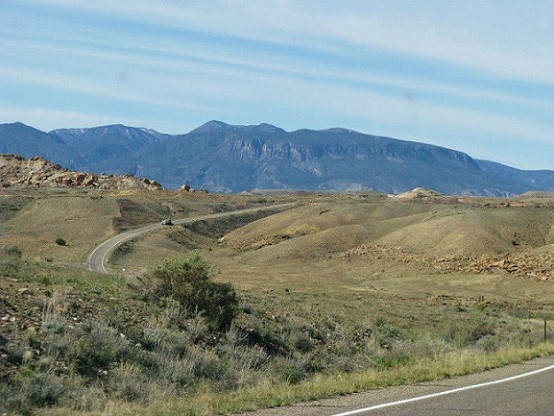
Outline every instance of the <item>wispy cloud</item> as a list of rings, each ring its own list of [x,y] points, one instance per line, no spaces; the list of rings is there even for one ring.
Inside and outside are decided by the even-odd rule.
[[[254,2],[244,0],[176,3],[169,1],[146,2],[98,0],[90,3],[65,0],[50,0],[51,5],[107,16],[117,16],[138,22],[165,27],[187,28],[209,33],[294,46],[315,47],[324,49],[343,50],[347,47],[369,50],[385,50],[451,62],[455,64],[528,80],[554,83],[554,52],[550,46],[554,43],[554,4],[549,1],[534,1],[532,6],[518,1],[506,1],[501,5],[474,0],[462,2],[414,2],[393,0],[386,2],[344,1],[337,8],[337,3],[328,1],[308,2],[273,0]]]
[[[93,125],[109,120],[137,120],[142,125],[175,133],[184,132],[213,117],[238,124],[272,122],[288,129],[342,126],[366,132],[425,141],[470,152],[474,148],[483,154],[503,140],[505,144],[525,141],[538,148],[553,139],[554,85],[554,3],[537,0],[532,7],[516,1],[497,3],[472,0],[465,2],[418,2],[395,0],[389,2],[343,1],[304,1],[270,0],[259,2],[240,0],[200,2],[105,0],[78,2],[70,0],[5,0],[0,18],[0,108],[29,109],[28,116],[40,126],[52,124],[47,112],[61,120],[65,110],[69,124],[79,121]]]

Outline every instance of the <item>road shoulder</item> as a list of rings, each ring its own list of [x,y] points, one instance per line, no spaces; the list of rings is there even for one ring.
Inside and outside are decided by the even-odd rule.
[[[510,377],[537,370],[554,364],[554,356],[547,356],[517,364],[513,364],[479,373],[435,381],[419,383],[414,385],[397,386],[344,396],[298,404],[290,406],[243,413],[242,416],[330,416],[351,410],[422,396],[471,385],[479,384]]]

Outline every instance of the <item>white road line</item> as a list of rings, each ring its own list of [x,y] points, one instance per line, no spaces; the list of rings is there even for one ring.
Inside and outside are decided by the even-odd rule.
[[[393,402],[385,403],[368,407],[349,411],[332,415],[330,416],[346,416],[353,415],[369,411],[415,402],[438,397],[456,393],[469,390],[503,383],[531,376],[554,369],[554,365],[553,365],[522,374],[506,378],[483,383],[461,387],[436,393],[408,399],[401,400]]]

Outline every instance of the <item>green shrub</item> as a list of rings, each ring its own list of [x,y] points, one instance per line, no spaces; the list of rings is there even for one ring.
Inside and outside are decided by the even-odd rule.
[[[288,384],[291,385],[297,384],[299,383],[313,373],[313,368],[310,362],[301,359],[297,359],[287,358],[281,363],[282,367],[280,373],[280,378]]]
[[[64,246],[68,243],[62,238],[57,238],[55,241],[57,245]]]
[[[286,383],[290,385],[297,384],[302,380],[303,376],[301,369],[297,366],[292,365],[288,365],[283,369],[282,374],[282,378]]]
[[[160,266],[153,270],[151,277],[160,282],[157,291],[158,298],[169,297],[175,299],[190,316],[200,313],[206,317],[212,330],[228,330],[239,309],[239,297],[230,284],[211,282],[210,277],[212,270],[211,265],[196,253],[186,259],[166,259]]]
[[[14,245],[10,245],[3,247],[1,251],[1,257],[6,258],[16,259],[20,259],[22,256],[22,252],[19,247],[18,247]]]
[[[239,297],[230,283],[210,283],[205,289],[203,302],[198,305],[200,310],[204,311],[209,321],[209,326],[214,329],[224,330],[228,330],[239,310]]]
[[[480,318],[474,321],[465,321],[453,322],[446,332],[446,340],[451,342],[460,347],[474,345],[481,339],[488,336],[495,336],[495,331],[494,324],[490,321],[484,318]]]

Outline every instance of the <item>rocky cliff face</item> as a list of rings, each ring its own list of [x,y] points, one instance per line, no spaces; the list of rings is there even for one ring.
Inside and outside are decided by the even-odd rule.
[[[336,128],[318,131],[304,129],[290,132],[265,123],[249,126],[227,124],[220,121],[211,121],[186,134],[180,135],[167,135],[146,129],[115,125],[81,129],[63,129],[45,133],[20,123],[0,124],[0,153],[17,154],[28,158],[37,155],[76,171],[122,175],[128,172],[137,177],[153,178],[168,189],[178,189],[184,182],[197,189],[203,188],[220,193],[239,193],[245,191],[264,190],[369,191],[376,191],[394,194],[420,187],[436,190],[446,195],[479,195],[502,196],[518,195],[530,191],[554,191],[554,171],[523,171],[487,161],[477,161],[465,153],[427,144],[359,133],[351,130]],[[72,178],[82,186],[86,179]],[[92,181],[100,186],[100,175]]]
[[[72,187],[87,188],[110,189],[134,189],[157,190],[163,189],[159,183],[146,179],[137,178],[129,174],[121,176],[107,175],[96,175],[89,173],[72,171],[50,162],[42,157],[33,157],[28,159],[15,155],[0,155],[0,187],[20,186],[43,187]]]

